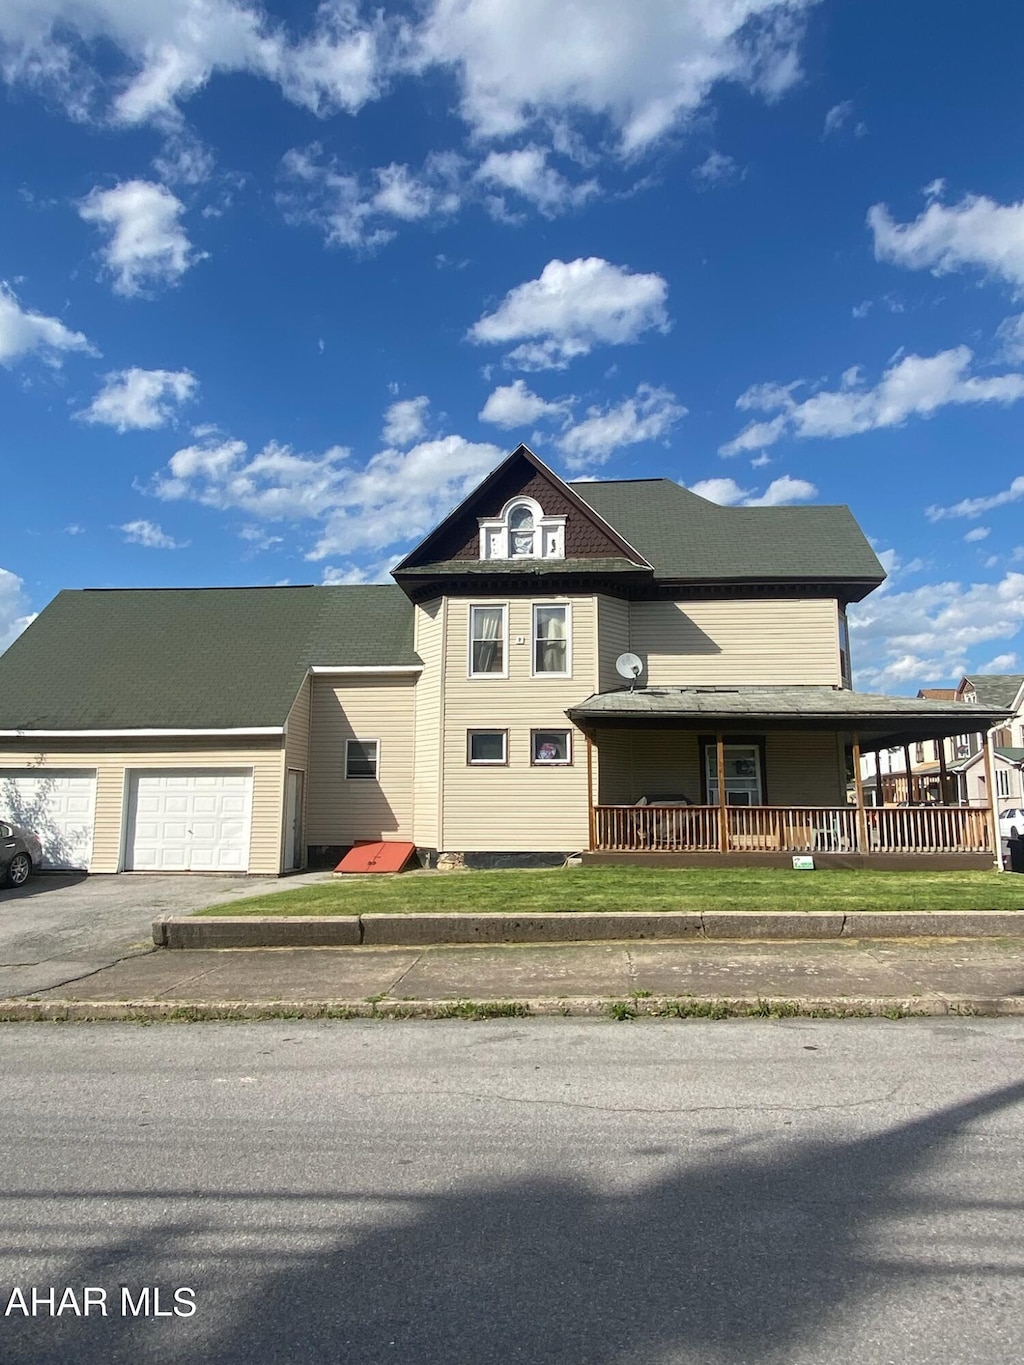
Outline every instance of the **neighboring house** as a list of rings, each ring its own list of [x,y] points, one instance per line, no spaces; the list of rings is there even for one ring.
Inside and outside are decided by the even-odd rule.
[[[862,775],[868,798],[876,805],[938,802],[942,800],[981,807],[989,806],[985,734],[978,732],[924,741],[862,757]],[[1024,806],[1024,674],[978,674],[963,677],[956,688],[924,688],[917,693],[918,698],[956,702],[967,705],[982,705],[1000,712],[999,719],[1007,722],[993,729],[991,754],[998,807],[1002,810]]]
[[[885,574],[848,509],[841,507],[725,508],[663,479],[565,483],[522,445],[394,569],[395,585],[63,591],[0,659],[0,810],[41,829],[51,864],[91,870],[214,870],[274,874],[314,863],[327,865],[360,840],[409,840],[429,862],[441,853],[476,864],[558,860],[569,854],[788,862],[793,852],[888,865],[908,854],[982,867],[992,862],[989,812],[953,809],[929,824],[847,804],[846,783],[861,752],[973,732],[956,701],[881,697],[852,692],[845,611],[880,583]],[[981,699],[968,713],[978,734],[999,718]],[[626,681],[618,670],[626,653],[637,656],[640,676]]]

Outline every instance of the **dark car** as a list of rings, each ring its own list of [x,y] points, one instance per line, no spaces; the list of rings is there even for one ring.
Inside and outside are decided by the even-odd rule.
[[[7,884],[15,887],[23,885],[33,871],[39,869],[42,859],[42,850],[39,838],[28,829],[0,820],[0,885]]]

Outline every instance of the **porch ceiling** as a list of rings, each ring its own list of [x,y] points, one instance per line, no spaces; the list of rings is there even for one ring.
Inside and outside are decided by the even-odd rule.
[[[862,747],[890,747],[920,739],[937,738],[984,731],[1005,717],[1005,711],[980,705],[858,693],[849,690],[815,686],[713,688],[668,686],[598,693],[566,712],[571,720],[585,730],[627,727],[666,727],[698,730],[824,730],[851,736],[858,733]]]

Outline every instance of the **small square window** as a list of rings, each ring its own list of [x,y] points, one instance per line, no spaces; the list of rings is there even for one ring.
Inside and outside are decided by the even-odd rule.
[[[468,730],[467,735],[467,763],[476,766],[498,766],[507,764],[507,730]]]
[[[346,779],[376,779],[378,774],[379,740],[347,740],[346,745],[346,764],[345,773]]]
[[[536,766],[563,766],[571,764],[571,731],[563,729],[545,729],[531,731],[531,763]]]

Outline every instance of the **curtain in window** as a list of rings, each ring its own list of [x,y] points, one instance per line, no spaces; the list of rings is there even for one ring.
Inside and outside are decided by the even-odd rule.
[[[536,672],[563,673],[567,671],[567,612],[565,606],[537,607],[536,612],[536,640],[535,644]]]
[[[475,608],[473,612],[472,671],[476,673],[484,673],[501,672],[503,667],[502,652],[503,642],[502,637],[503,609],[499,607],[492,608]]]
[[[532,511],[527,506],[519,506],[512,509],[508,517],[510,545],[510,556],[531,556],[534,552],[534,521]]]

